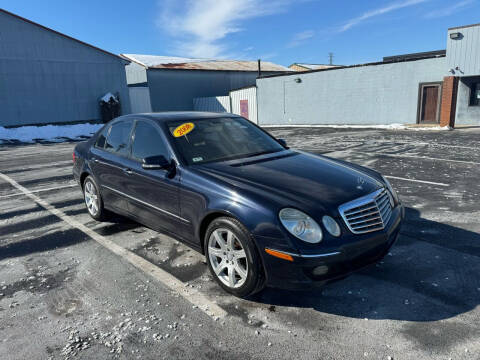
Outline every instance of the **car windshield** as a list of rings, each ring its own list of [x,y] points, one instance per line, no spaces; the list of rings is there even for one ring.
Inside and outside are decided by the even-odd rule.
[[[267,134],[244,118],[226,118],[199,119],[195,120],[173,121],[167,123],[170,134],[177,149],[189,165],[210,162],[228,160],[247,157],[280,151],[285,149],[278,142]]]

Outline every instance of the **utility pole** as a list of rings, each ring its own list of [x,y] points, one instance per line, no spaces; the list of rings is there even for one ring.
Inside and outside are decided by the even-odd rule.
[[[329,59],[329,65],[333,65],[333,59],[334,55],[331,51],[328,55]]]

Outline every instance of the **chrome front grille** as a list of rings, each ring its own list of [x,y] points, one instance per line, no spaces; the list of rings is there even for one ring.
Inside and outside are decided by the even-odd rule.
[[[393,200],[386,189],[380,189],[375,192],[365,196],[342,205],[339,207],[339,211],[348,228],[355,234],[361,234],[384,229],[391,217],[393,205]]]

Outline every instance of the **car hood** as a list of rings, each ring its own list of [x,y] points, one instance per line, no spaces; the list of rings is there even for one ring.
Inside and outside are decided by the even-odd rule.
[[[197,170],[221,180],[237,188],[240,193],[244,189],[271,200],[281,206],[293,206],[308,210],[322,210],[336,213],[338,206],[344,203],[368,194],[382,187],[382,183],[355,165],[336,161],[322,156],[296,151],[289,150],[278,153],[232,161],[210,163],[196,166]]]

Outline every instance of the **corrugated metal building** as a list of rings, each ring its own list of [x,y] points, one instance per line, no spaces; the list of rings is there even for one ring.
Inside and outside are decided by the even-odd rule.
[[[456,125],[480,125],[480,24],[452,28],[448,30],[447,45],[447,67],[451,75],[457,78],[458,93],[456,101],[455,122]]]
[[[232,113],[240,115],[246,118],[255,123],[258,123],[257,114],[257,90],[256,86],[249,87],[233,90],[230,93]]]
[[[193,98],[193,110],[196,111],[214,112],[223,113],[223,112],[230,113],[231,111],[231,107],[230,96],[219,96],[215,97],[209,97]]]
[[[126,83],[125,66],[128,62],[122,58],[16,15],[0,9],[0,126],[14,126],[30,124],[60,123],[100,120],[99,98],[108,92],[119,95],[122,106],[123,113],[130,113],[130,103]]]
[[[193,99],[197,98],[217,96],[227,96],[230,90],[246,86],[255,85],[255,81],[258,75],[258,65],[256,61],[243,61],[181,58],[147,55],[121,54],[132,63],[126,67],[128,84],[130,88],[141,87],[148,89],[148,96],[150,97],[151,111],[162,111],[193,110]],[[279,74],[292,71],[285,67],[268,62],[261,62],[261,72],[265,75]]]
[[[228,96],[194,98],[193,103],[194,105],[193,110],[197,111],[218,112],[225,112],[240,115],[257,124],[257,109],[256,86],[249,86],[230,91]]]

